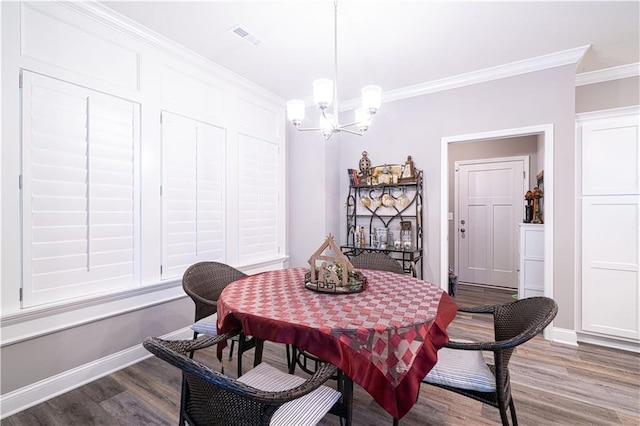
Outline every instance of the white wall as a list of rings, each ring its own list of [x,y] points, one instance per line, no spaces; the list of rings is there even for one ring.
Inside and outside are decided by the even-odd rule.
[[[288,208],[289,216],[288,225],[289,267],[295,267],[308,266],[307,260],[324,241],[328,232],[327,221],[331,211],[326,208],[328,201],[331,197],[328,188],[327,182],[331,180],[329,175],[333,172],[325,167],[327,152],[327,143],[322,135],[317,132],[299,132],[289,125],[287,129],[288,151]]]
[[[634,106],[640,104],[640,77],[639,76],[601,82],[587,85],[583,85],[576,88],[576,113],[580,113],[594,111],[630,106]]]

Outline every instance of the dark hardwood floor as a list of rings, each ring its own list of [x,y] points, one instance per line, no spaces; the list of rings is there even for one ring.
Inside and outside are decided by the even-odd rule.
[[[640,355],[633,353],[584,344],[577,348],[545,341],[542,337],[537,337],[516,350],[510,364],[514,399],[519,420],[522,425],[640,425]],[[178,421],[180,378],[178,370],[153,357],[2,420],[2,425],[175,425]],[[411,411],[400,421],[400,425],[493,425],[501,423],[497,409],[434,387],[423,384],[418,401]],[[391,425],[391,416],[381,409],[365,391],[355,385],[353,421],[355,425]],[[459,314],[449,329],[450,337],[478,340],[491,338],[491,322],[479,315]],[[510,302],[514,292],[460,285],[455,299],[459,306],[466,306]],[[284,346],[266,342],[264,360],[284,370],[286,364]],[[327,426],[340,425],[336,417],[329,415],[320,424]],[[201,359],[210,361],[215,358],[212,350],[197,354]],[[235,371],[235,361],[224,360],[226,371],[231,374]],[[251,368],[253,350],[246,354],[245,367]]]

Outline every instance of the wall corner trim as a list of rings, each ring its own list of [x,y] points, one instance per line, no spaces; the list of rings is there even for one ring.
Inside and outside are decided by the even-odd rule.
[[[565,344],[571,346],[577,347],[578,345],[577,333],[573,330],[556,327],[552,327],[550,339],[554,342]]]

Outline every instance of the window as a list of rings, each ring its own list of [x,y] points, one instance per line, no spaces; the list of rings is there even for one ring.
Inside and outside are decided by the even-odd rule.
[[[139,247],[138,229],[139,215],[138,189],[139,104],[48,77],[23,71],[22,98],[22,160],[23,308],[96,293],[137,286]]]
[[[278,182],[279,149],[277,144],[250,136],[239,134],[239,195],[239,262],[245,262],[275,257],[279,253],[278,240],[278,219],[279,215]]]
[[[188,266],[199,261],[225,261],[225,205],[224,201],[225,151],[225,129],[163,111],[162,120],[163,176],[162,203],[163,250],[162,257],[162,278],[166,279],[180,276]]]

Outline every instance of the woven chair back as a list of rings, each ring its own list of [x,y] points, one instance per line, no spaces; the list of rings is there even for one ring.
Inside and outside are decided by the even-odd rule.
[[[392,258],[388,254],[377,252],[366,252],[349,259],[354,267],[359,268],[379,270],[403,274],[404,272],[403,267],[398,262],[398,261]]]
[[[217,309],[216,302],[224,288],[230,283],[246,276],[244,273],[228,265],[222,263],[210,261],[205,261],[191,265],[185,272],[183,276],[182,283],[184,291],[191,297],[194,302],[196,307],[195,320],[196,321],[216,313]]]
[[[159,358],[182,370],[184,379],[187,383],[184,397],[184,408],[189,424],[197,425],[232,426],[268,425],[271,418],[282,402],[272,404],[265,401],[259,401],[261,392],[248,387],[243,384],[188,357],[184,348],[185,341],[170,341],[154,338],[145,339],[144,347]],[[250,398],[255,396],[256,400]]]
[[[552,299],[545,297],[534,297],[519,300],[497,307],[494,313],[494,325],[495,341],[513,340],[512,345],[505,349],[503,349],[497,354],[501,359],[502,364],[506,367],[508,363],[515,346],[519,345],[531,339],[541,332],[549,325],[556,315],[558,310],[556,302]]]

